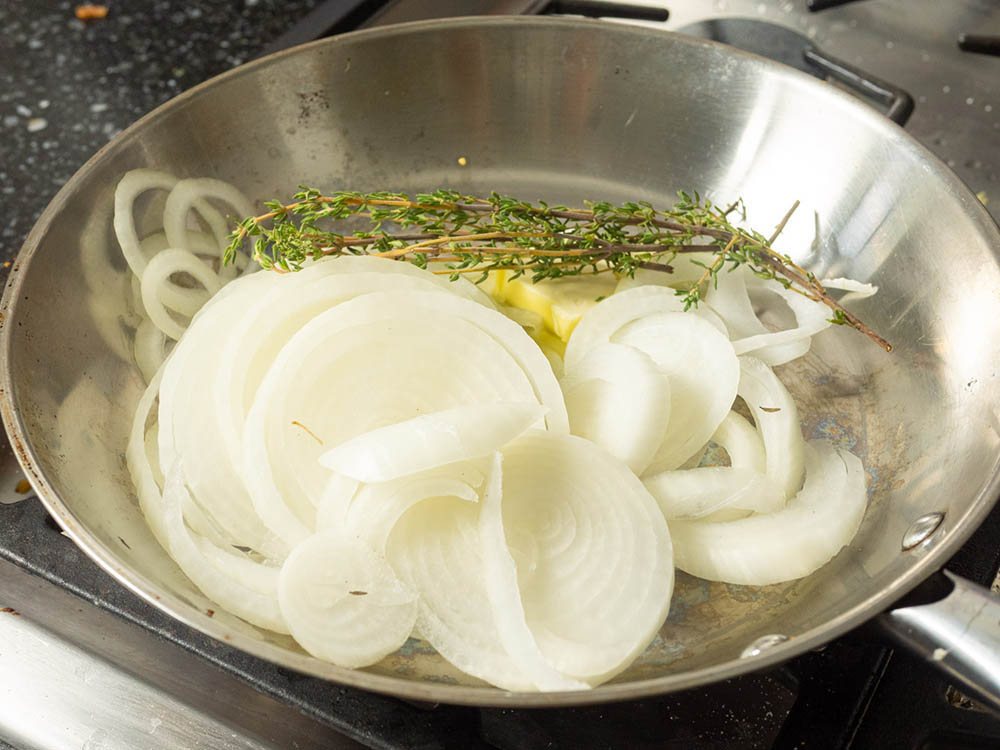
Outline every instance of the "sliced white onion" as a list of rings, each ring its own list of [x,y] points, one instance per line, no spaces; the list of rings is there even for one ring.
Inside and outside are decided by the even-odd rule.
[[[704,467],[692,469],[668,471],[645,478],[643,483],[657,501],[667,521],[703,517],[722,508],[733,508],[765,513],[777,510],[785,505],[786,499],[784,492],[766,475],[750,469],[729,467]]]
[[[721,508],[698,519],[703,522],[725,522],[743,519],[753,515],[753,511],[750,511],[732,507]]]
[[[431,498],[455,498],[474,503],[479,501],[479,495],[462,477],[462,468],[454,466],[447,471],[426,473],[418,477],[408,477],[401,480],[365,486],[353,497],[341,520],[343,526],[367,541],[378,552],[384,555],[388,539],[395,525],[405,512],[418,503]],[[324,514],[324,520],[333,525],[333,512]]]
[[[758,318],[754,310],[747,288],[747,278],[751,275],[747,266],[741,266],[731,270],[719,273],[717,283],[710,286],[706,292],[705,299],[722,318],[732,339],[737,340],[760,334],[771,333]]]
[[[178,181],[175,177],[167,173],[150,169],[138,169],[129,172],[120,180],[115,190],[113,227],[124,257],[134,275],[141,278],[148,261],[146,256],[142,251],[133,213],[133,205],[137,197],[148,190],[171,190]]]
[[[214,386],[220,403],[226,403],[219,425],[223,443],[230,450],[233,462],[240,462],[240,439],[247,414],[265,373],[274,361],[278,352],[302,326],[321,313],[341,303],[370,292],[400,290],[445,290],[434,275],[410,264],[369,257],[343,257],[314,264],[299,272],[282,276],[253,304],[246,309],[242,318],[233,327],[223,347],[222,359]],[[557,428],[565,424],[565,410],[558,384],[537,348],[517,325],[478,305],[469,305],[458,299],[467,318],[470,309],[477,310],[476,324],[486,317],[495,323],[498,317],[504,322],[502,331],[488,331],[506,347],[514,347],[518,358],[526,366],[537,393],[542,394],[549,409],[550,427]],[[305,471],[316,472],[317,468],[311,466]]]
[[[595,345],[561,380],[572,433],[593,441],[624,462],[637,474],[641,474],[652,460],[667,429],[670,412],[670,383],[650,357],[636,348],[613,343],[603,343]]]
[[[806,480],[800,492],[780,511],[722,523],[679,521],[671,523],[677,567],[689,573],[706,579],[746,585],[766,585],[796,579],[810,574],[831,560],[856,534],[865,511],[867,500],[864,470],[857,456],[820,441],[812,441],[806,448]]]
[[[180,180],[150,169],[129,174],[116,191],[115,229],[150,321],[136,319],[136,358],[151,384],[141,400],[125,454],[143,510],[159,542],[200,590],[245,621],[293,636],[316,657],[349,667],[370,665],[401,646],[415,629],[447,659],[467,673],[509,690],[569,690],[597,684],[621,672],[648,643],[666,616],[673,584],[673,549],[664,516],[679,528],[678,562],[692,573],[734,582],[773,582],[815,571],[855,534],[865,507],[864,474],[858,459],[824,445],[804,449],[793,400],[769,367],[807,351],[811,335],[828,325],[826,308],[785,289],[773,289],[744,269],[720,275],[720,285],[692,315],[666,283],[682,287],[704,274],[689,255],[677,258],[678,274],[654,280],[641,273],[583,316],[567,346],[562,391],[555,375],[564,361],[546,354],[478,288],[463,279],[457,285],[407,263],[364,256],[310,262],[299,274],[251,276],[221,287],[238,269],[215,271],[196,254],[219,258],[228,241],[226,221],[209,200],[226,202],[242,217],[254,208],[236,188],[213,179]],[[751,294],[778,296],[796,315],[795,328],[771,332],[755,315]],[[165,191],[163,234],[144,219],[141,242],[132,211],[136,195],[151,189]],[[731,466],[676,470],[711,439],[727,450]],[[871,286],[835,278],[828,285],[857,296],[874,292]],[[730,410],[738,386],[756,426]],[[170,279],[176,273],[191,275],[206,289],[189,288]],[[157,429],[144,429],[158,392]],[[168,356],[164,334],[180,341]],[[212,234],[197,231],[192,209]],[[539,319],[519,314],[520,323],[533,327]],[[806,482],[802,487],[803,449],[808,452]]]
[[[773,282],[756,277],[747,266],[742,266],[718,275],[718,283],[706,292],[706,301],[723,319],[729,331],[737,355],[750,353],[770,365],[783,364],[805,354],[809,349],[812,336],[830,326],[830,310],[824,305]],[[779,298],[790,308],[796,319],[796,326],[785,330],[771,332],[758,318],[750,298],[751,292]]]
[[[566,416],[561,391],[545,359],[521,328],[498,313],[463,299],[438,292],[410,292],[395,294],[374,293],[351,300],[321,313],[300,329],[283,348],[258,389],[243,431],[243,473],[259,513],[290,545],[302,540],[309,529],[280,509],[290,500],[318,503],[330,473],[316,462],[326,445],[336,445],[369,430],[398,422],[408,417],[486,400],[532,402],[545,393],[546,421],[551,424],[553,414]],[[462,316],[491,320],[504,338],[502,342]],[[534,361],[514,357],[506,343],[533,353]]]
[[[548,408],[545,418],[547,430],[568,434],[568,417],[563,400],[562,391],[549,363],[538,347],[519,325],[494,310],[478,305],[469,305],[467,301],[453,295],[430,295],[425,292],[411,292],[404,296],[400,294],[400,301],[413,303],[467,320],[487,333],[505,348],[519,365],[533,386],[537,400]]]
[[[164,334],[149,319],[144,319],[136,329],[134,347],[134,357],[145,382],[149,382],[166,359],[167,351],[167,340]]]
[[[792,397],[770,367],[754,357],[745,356],[740,358],[740,376],[738,392],[749,408],[765,448],[766,473],[785,493],[786,497],[790,497],[801,487],[803,471],[803,440],[796,406]]]
[[[620,329],[632,322],[654,313],[683,311],[683,304],[673,289],[656,286],[641,286],[611,295],[586,312],[574,330],[567,345],[564,360],[567,371],[574,369],[588,352],[596,345],[609,342]]]
[[[437,497],[418,502],[400,518],[388,540],[387,558],[400,578],[420,593],[415,629],[448,661],[464,672],[507,690],[534,690],[534,684],[514,663],[502,645],[490,601],[485,589],[482,550],[478,528],[479,505],[455,498]]]
[[[544,322],[541,315],[535,311],[506,305],[502,305],[497,309],[507,317],[516,322],[530,334],[540,331],[544,329]]]
[[[391,307],[380,309],[361,297],[318,316],[292,339],[281,353],[262,384],[247,418],[243,442],[243,475],[258,513],[290,545],[302,540],[309,531],[305,509],[299,508],[298,522],[287,506],[289,500],[318,503],[330,473],[317,462],[326,445],[333,445],[410,415],[478,402],[483,397],[511,401],[530,401],[535,395],[522,370],[493,339],[466,322],[411,308],[397,318]],[[370,313],[377,321],[343,328],[356,320],[366,320]],[[297,389],[286,389],[287,382],[296,382]]]
[[[146,423],[160,385],[162,369],[153,379],[141,398],[134,418],[126,451],[126,461],[135,485],[140,506],[154,535],[182,570],[204,593],[234,614],[253,624],[282,633],[288,633],[278,607],[277,597],[263,594],[232,579],[218,569],[201,551],[184,522],[182,509],[187,491],[183,484],[178,464],[169,472],[163,494],[157,485],[146,452]]]
[[[321,313],[341,303],[367,293],[378,291],[439,288],[428,276],[434,276],[414,266],[385,259],[361,256],[338,258],[315,263],[296,273],[273,276],[257,298],[248,304],[239,320],[234,323],[223,344],[214,385],[215,397],[222,406],[219,416],[220,439],[230,452],[232,463],[241,463],[241,436],[246,417],[261,382],[281,349],[301,327]]]
[[[255,513],[241,477],[229,459],[229,450],[214,429],[218,407],[211,381],[220,352],[219,340],[223,340],[250,300],[256,297],[260,284],[267,284],[267,279],[253,275],[229,284],[198,314],[197,321],[177,345],[164,369],[158,414],[160,465],[171,466],[178,461],[183,465],[185,485],[190,488],[196,503],[216,522],[219,529],[225,529],[234,544],[249,547],[270,556],[282,558],[289,549],[267,530]]]
[[[252,203],[232,184],[212,178],[192,178],[178,181],[171,190],[164,208],[164,230],[170,247],[192,248],[187,228],[188,214],[191,209],[204,206],[209,198],[221,201],[233,208],[238,219],[253,216],[255,212]],[[216,241],[220,268],[219,277],[226,280],[234,278],[238,270],[236,265],[222,266],[222,254],[229,243],[229,224],[218,211],[208,212],[200,211]],[[247,259],[244,253],[239,253],[243,258],[239,263],[244,266]]]
[[[526,620],[546,661],[563,675],[596,685],[624,669],[652,638],[665,619],[674,583],[670,535],[656,502],[628,467],[589,441],[573,436],[531,431],[504,448],[504,475],[503,524],[512,555],[518,562],[519,583]],[[528,542],[529,550],[516,549]]]
[[[196,541],[201,537],[210,544],[221,549],[237,548],[242,550],[241,540],[231,534],[210,516],[197,502],[189,491],[182,499],[182,515],[187,527],[191,530]]]
[[[343,475],[365,482],[384,482],[447,464],[485,456],[498,449],[544,418],[547,409],[536,402],[488,402],[460,406],[419,416],[361,434],[322,454],[319,459],[320,464]]]
[[[148,262],[148,257],[141,245],[133,213],[134,202],[139,195],[150,190],[172,191],[180,182],[177,178],[167,173],[151,169],[137,169],[129,172],[120,180],[115,190],[113,227],[124,257],[135,276],[141,278]],[[189,206],[195,209],[205,222],[214,227],[217,232],[226,233],[225,218],[205,200],[197,198]],[[176,304],[189,305],[196,290],[189,290],[170,284],[164,291],[164,303],[171,309],[177,309]],[[184,238],[176,247],[200,252],[198,234],[193,238]]]
[[[158,170],[142,168],[126,173],[116,187],[114,205],[114,228],[125,257],[134,274],[141,277],[146,258],[140,253],[140,243],[133,213],[133,205],[138,196],[150,190],[173,191],[181,181],[172,175]],[[197,197],[189,203],[188,208],[194,208],[205,222],[217,229],[217,236],[223,236],[227,233],[224,217],[204,199]],[[182,240],[178,246],[195,249],[196,244],[189,244],[187,239],[179,236],[174,238]],[[243,204],[243,210],[249,206],[248,202]],[[227,186],[226,190],[236,190],[231,186]],[[253,212],[250,206],[247,217]]]
[[[313,656],[342,666],[353,668],[374,664],[403,645],[412,631],[417,611],[417,597],[414,591],[401,582],[386,561],[363,543],[335,532],[324,532],[313,536],[295,548],[284,563],[279,577],[278,594],[282,614],[294,638]]]
[[[805,354],[810,349],[812,330],[796,328],[792,334],[782,334],[786,337],[783,342],[767,337],[773,333],[758,318],[749,294],[749,287],[760,288],[755,277],[748,267],[741,266],[719,274],[717,282],[706,292],[706,302],[721,316],[734,343],[740,341],[737,353],[742,353],[747,347],[756,349],[755,354],[771,364],[777,364],[789,361]]]
[[[519,591],[517,569],[508,549],[504,529],[502,511],[502,455],[495,453],[482,499],[478,526],[482,551],[485,585],[501,643],[514,662],[538,690],[569,690],[590,688],[589,684],[568,678],[556,671],[542,654],[527,623]]]
[[[536,342],[549,363],[555,376],[561,379],[565,371],[563,357],[544,342]]]
[[[832,325],[829,318],[833,313],[822,303],[810,299],[794,291],[780,286],[768,285],[761,279],[753,277],[750,284],[756,287],[759,291],[782,298],[794,314],[796,321],[796,328],[753,336],[734,342],[734,347],[739,354],[751,353],[772,366],[783,364],[802,355],[797,352],[803,349],[807,351],[812,336]]]
[[[870,283],[861,282],[853,279],[840,277],[829,279],[825,279],[821,282],[824,287],[830,289],[837,289],[850,292],[855,294],[860,298],[868,297],[873,295],[878,292],[878,287]]]
[[[275,580],[272,568],[224,553],[225,561],[205,555],[184,522],[181,510],[189,495],[184,483],[179,465],[168,471],[159,509],[152,509],[153,513],[160,512],[170,555],[187,576],[209,597],[230,612],[252,624],[281,633],[289,633],[288,629],[278,608],[277,593],[272,587]],[[247,578],[255,579],[254,585],[246,585]]]
[[[255,561],[229,547],[218,546],[207,539],[198,535],[192,534],[192,538],[201,553],[212,565],[229,578],[254,591],[270,597],[276,596],[278,591],[278,580],[280,568],[274,565]]]
[[[176,340],[182,336],[185,329],[170,315],[162,301],[163,290],[171,275],[177,273],[187,273],[194,277],[211,295],[219,291],[221,283],[216,273],[199,258],[189,251],[178,248],[170,248],[160,252],[147,264],[141,279],[142,301],[147,314],[152,322],[169,337]]]
[[[366,255],[353,256],[347,255],[323,260],[324,263],[332,262],[337,263],[337,273],[352,273],[373,272],[383,274],[388,273],[406,276],[426,282],[439,290],[465,298],[487,308],[495,310],[499,308],[490,296],[478,285],[463,277],[455,281],[451,281],[448,276],[435,274],[421,268],[406,260],[392,259]]]
[[[730,465],[735,468],[746,468],[761,473],[766,472],[766,460],[763,442],[755,427],[737,412],[731,411],[726,416],[716,430],[711,439],[725,449],[730,459]]]
[[[739,380],[739,362],[728,339],[708,322],[686,313],[655,313],[630,323],[614,334],[613,342],[633,347],[647,354],[670,381],[670,415],[666,432],[647,471],[651,473],[677,468],[706,444],[731,408]]]
[[[316,519],[315,524],[317,532],[342,530],[346,527],[348,509],[361,486],[360,481],[332,472],[319,503],[316,508]]]
[[[872,284],[861,282],[847,278],[837,277],[839,278],[825,279],[821,282],[824,287],[828,289],[837,289],[849,292],[841,297],[840,304],[845,305],[857,300],[866,298],[877,293],[878,287]]]
[[[164,307],[185,317],[193,317],[197,312],[212,296],[205,288],[191,288],[177,284],[168,279],[160,286],[159,297]],[[213,237],[202,232],[189,232],[190,246],[183,248],[201,257],[207,254],[211,257],[217,256],[217,246]],[[152,259],[160,252],[169,248],[164,232],[157,232],[141,240],[140,246],[147,262]],[[140,277],[135,277],[137,285]]]

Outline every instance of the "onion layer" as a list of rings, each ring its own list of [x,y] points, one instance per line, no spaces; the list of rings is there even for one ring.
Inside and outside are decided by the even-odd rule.
[[[334,532],[324,532],[313,536],[295,548],[282,567],[278,585],[278,597],[282,613],[293,637],[312,655],[345,667],[361,667],[375,663],[402,646],[412,631],[417,611],[416,594],[399,581],[391,567],[363,543]]]
[[[648,355],[632,347],[612,343],[596,344],[561,380],[570,420],[571,432],[594,442],[624,462],[637,474],[641,474],[651,462],[667,430],[670,416],[670,382]]]
[[[614,335],[614,342],[634,347],[647,354],[670,381],[670,416],[666,431],[647,473],[652,473],[679,467],[705,445],[731,408],[739,380],[739,362],[728,339],[708,322],[686,313],[659,313],[650,315],[627,325]]]
[[[666,617],[673,585],[673,567],[670,536],[658,505],[628,467],[586,439],[532,431],[504,448],[504,484],[503,523],[514,559],[518,561],[518,576],[526,620],[546,661],[563,674],[595,685],[622,671],[649,642]]]
[[[503,446],[543,418],[546,410],[535,402],[498,402],[465,405],[417,417],[370,431],[348,440],[319,457],[320,464],[341,474],[366,482],[382,482],[456,462],[485,456]]]
[[[828,562],[855,536],[865,511],[867,500],[864,471],[859,459],[852,454],[821,441],[807,443],[805,453],[806,479],[802,488],[783,510],[723,523],[676,521],[671,524],[677,566],[688,573],[707,579],[747,585],[767,585],[806,576]]]
[[[588,688],[587,684],[566,677],[555,670],[542,654],[528,625],[519,590],[517,568],[507,546],[502,515],[502,456],[498,452],[494,457],[483,495],[479,516],[479,532],[482,548],[485,584],[501,643],[514,662],[539,690],[567,690]]]
[[[793,495],[801,485],[803,470],[803,443],[796,405],[785,387],[769,367],[761,361],[751,357],[740,357],[740,368],[739,395],[743,398],[750,410],[765,448],[766,473],[784,492],[787,498]]]

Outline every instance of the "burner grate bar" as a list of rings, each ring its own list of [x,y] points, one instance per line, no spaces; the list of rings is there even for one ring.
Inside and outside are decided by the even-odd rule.
[[[613,18],[659,22],[667,21],[669,17],[669,10],[662,8],[622,3],[617,3],[588,0],[552,0],[540,12],[544,14],[555,14],[576,15],[594,18]]]
[[[816,12],[856,2],[858,0],[807,0],[806,4],[807,8],[810,12]]]
[[[968,34],[963,34],[959,35],[958,44],[959,48],[964,51],[988,55],[996,56],[1000,55],[1000,36]]]

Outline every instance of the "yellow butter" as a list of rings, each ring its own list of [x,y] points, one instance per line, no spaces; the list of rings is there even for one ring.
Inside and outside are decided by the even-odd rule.
[[[546,329],[564,342],[568,341],[580,318],[602,298],[614,293],[617,281],[612,273],[595,275],[567,277],[543,280],[536,283],[525,277],[510,279],[506,276],[488,281],[488,290],[503,304],[531,311],[540,317]]]

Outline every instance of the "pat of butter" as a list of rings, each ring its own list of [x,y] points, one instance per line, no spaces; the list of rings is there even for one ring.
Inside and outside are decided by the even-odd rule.
[[[488,289],[493,296],[504,304],[531,311],[540,317],[546,329],[564,342],[568,341],[580,318],[602,298],[613,293],[618,281],[612,273],[595,275],[566,277],[542,280],[536,283],[525,277],[514,279],[503,277],[496,279]]]

